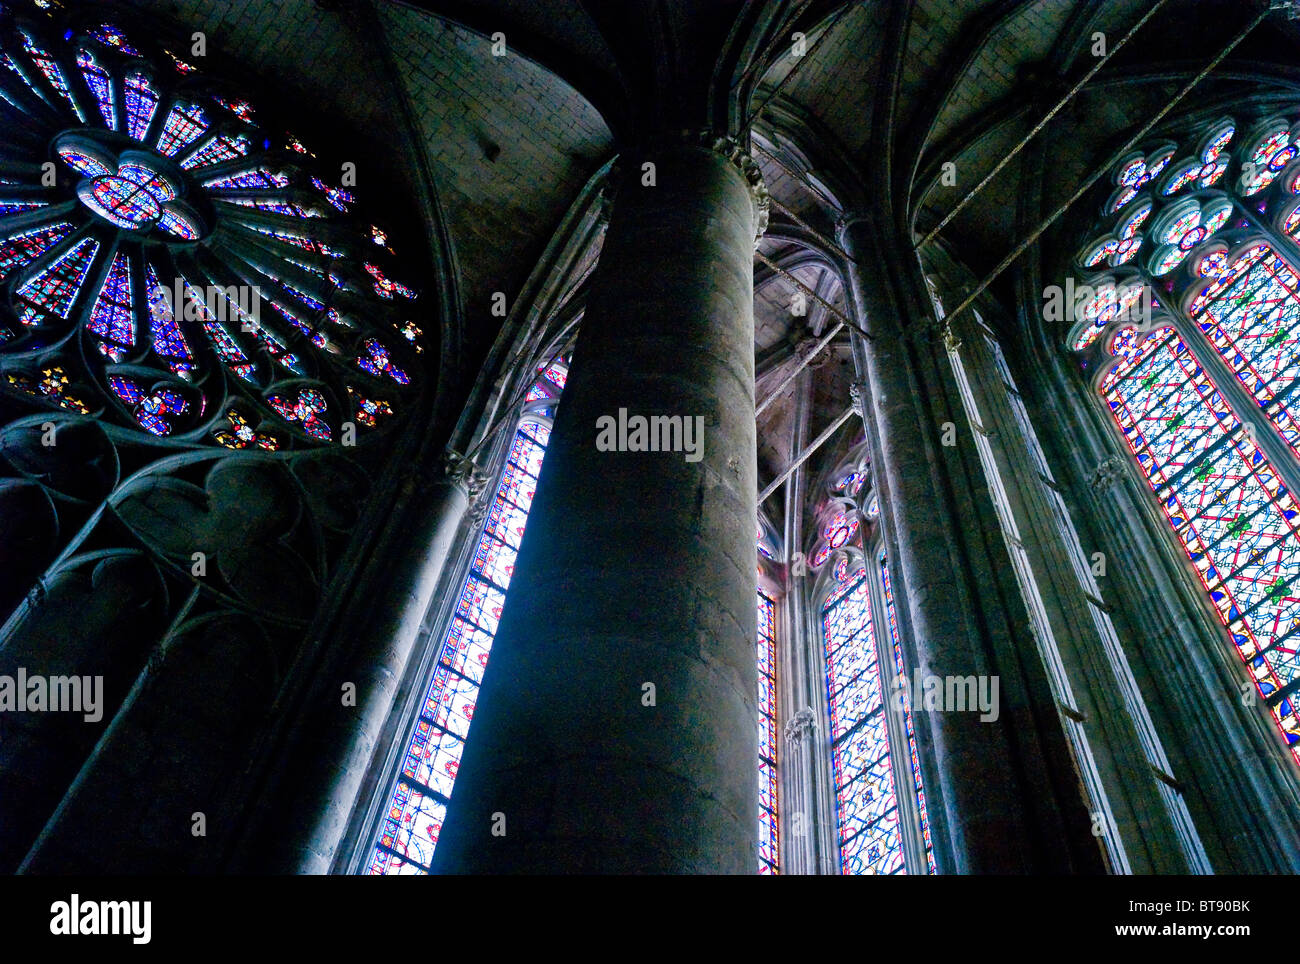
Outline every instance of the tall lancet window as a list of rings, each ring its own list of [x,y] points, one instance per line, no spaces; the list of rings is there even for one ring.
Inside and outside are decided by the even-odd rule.
[[[830,498],[819,515],[819,539],[810,561],[820,572],[817,582],[826,677],[827,719],[841,874],[935,873],[935,868],[911,707],[907,698],[907,673],[891,580],[882,549],[874,549],[870,567],[862,546],[879,538],[879,501],[867,488],[865,466],[851,464],[837,471]]]
[[[413,726],[366,871],[375,875],[427,875],[436,847],[478,697],[479,689],[502,611],[545,454],[554,407],[566,383],[567,365],[559,359],[540,367],[540,374],[525,398],[526,415],[517,428],[454,612],[443,634],[439,657]]]
[[[779,866],[778,781],[777,770],[776,672],[775,602],[760,588],[757,594],[757,643],[758,673],[760,822],[759,833],[759,874],[778,874]]]
[[[1113,419],[1116,431],[1139,468],[1291,753],[1300,757],[1296,691],[1300,686],[1300,529],[1300,511],[1293,495],[1300,483],[1300,432],[1295,413],[1299,308],[1300,159],[1295,118],[1223,119],[1175,141],[1154,144],[1120,162],[1099,224],[1078,256],[1076,267],[1086,288],[1068,342]]]
[[[896,709],[899,713],[906,753],[906,770],[910,778],[908,789],[916,795],[919,823],[927,869],[933,875],[936,871],[928,814],[923,786],[909,689],[900,687],[894,698]],[[877,557],[888,632],[889,650],[896,679],[906,680],[907,676],[893,592],[893,586],[886,555],[883,551]],[[873,498],[872,506],[877,506]]]
[[[887,729],[886,698],[882,683],[875,624],[871,612],[868,574],[863,567],[850,572],[848,562],[844,559],[838,585],[825,604],[822,617],[827,663],[827,683],[830,711],[830,731],[839,839],[841,872],[848,874],[892,874],[904,872],[904,860]]]
[[[774,538],[769,535],[761,518],[757,525],[757,548],[759,553],[757,604],[757,685],[760,819],[758,833],[758,874],[776,875],[780,868],[778,741],[777,656],[777,605],[774,598],[777,594],[778,582],[773,573],[776,555]]]

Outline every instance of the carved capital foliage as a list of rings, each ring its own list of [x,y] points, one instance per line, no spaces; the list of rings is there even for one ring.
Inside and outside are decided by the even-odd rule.
[[[739,142],[729,137],[720,137],[710,133],[702,133],[700,139],[707,147],[728,159],[740,172],[748,184],[754,207],[755,248],[766,231],[770,217],[771,199],[758,164]]]
[[[1095,493],[1100,494],[1104,492],[1123,476],[1124,461],[1118,455],[1111,455],[1098,464],[1089,480],[1089,487]]]
[[[854,381],[850,386],[850,400],[856,414],[861,418],[866,418],[866,405],[865,401],[866,395],[864,387],[861,382]]]
[[[784,736],[787,743],[792,746],[796,746],[810,739],[817,729],[812,709],[805,707],[788,720],[784,728]]]
[[[465,492],[471,504],[477,501],[488,485],[489,477],[473,460],[453,451],[445,452],[442,461],[445,475],[458,487]]]

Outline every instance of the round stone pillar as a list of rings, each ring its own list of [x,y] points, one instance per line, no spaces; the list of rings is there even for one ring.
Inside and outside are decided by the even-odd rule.
[[[756,560],[756,489],[752,256],[760,208],[755,186],[734,157],[706,147],[683,144],[641,153],[629,151],[564,393],[434,863],[434,872],[757,873]]]

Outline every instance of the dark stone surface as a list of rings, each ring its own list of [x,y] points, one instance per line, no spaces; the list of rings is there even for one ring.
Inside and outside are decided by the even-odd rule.
[[[755,872],[758,805],[755,688],[755,447],[752,296],[753,210],[747,185],[730,161],[699,147],[671,147],[644,158],[629,157],[565,392],[434,866],[441,872]],[[689,463],[682,452],[601,452],[595,447],[597,419],[619,410],[704,418],[703,458]],[[643,159],[656,164],[656,187],[641,186]],[[491,835],[494,813],[505,814],[506,835]],[[646,682],[655,686],[655,706],[642,705]]]

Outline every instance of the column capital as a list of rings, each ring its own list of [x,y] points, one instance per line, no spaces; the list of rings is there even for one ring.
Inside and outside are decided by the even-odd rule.
[[[682,131],[662,142],[643,145],[642,149],[647,152],[675,146],[702,147],[725,158],[737,169],[748,185],[754,212],[755,249],[766,231],[770,217],[771,198],[764,181],[760,167],[740,141],[730,136],[722,135],[711,129],[687,130]]]
[[[1124,470],[1124,462],[1118,455],[1111,455],[1101,461],[1094,470],[1088,484],[1094,493],[1100,494],[1104,492],[1120,479]]]
[[[488,475],[472,460],[453,450],[448,450],[443,455],[441,461],[445,477],[465,492],[471,505],[476,502],[486,488],[489,481]]]
[[[865,396],[865,387],[863,383],[859,381],[855,381],[850,384],[850,400],[856,414],[861,418],[865,419],[866,415]]]
[[[816,730],[815,718],[811,708],[805,707],[788,720],[784,728],[784,736],[787,743],[792,746],[797,746],[808,740]]]
[[[761,169],[750,153],[735,139],[729,136],[720,136],[707,132],[700,134],[701,141],[713,151],[723,156],[733,164],[745,179],[749,187],[754,210],[755,249],[766,231],[770,217],[771,198],[762,176]]]

